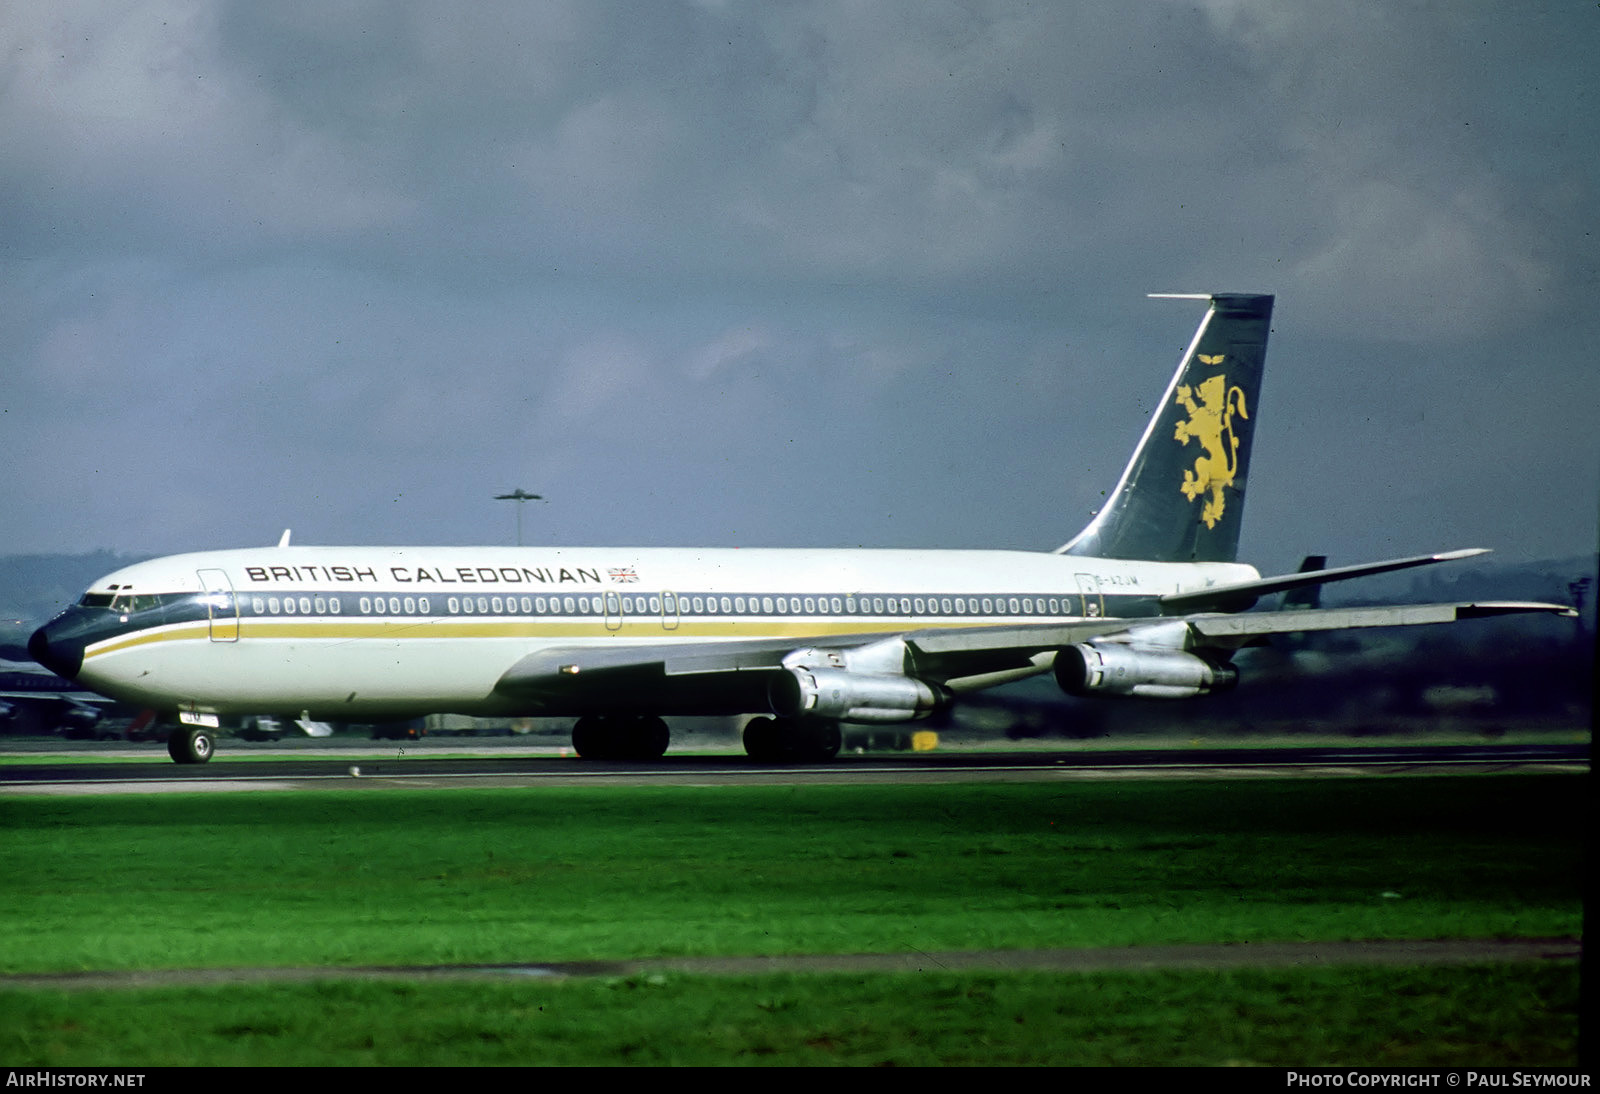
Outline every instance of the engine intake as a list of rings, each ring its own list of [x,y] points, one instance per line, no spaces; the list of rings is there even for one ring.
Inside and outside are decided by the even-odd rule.
[[[1237,685],[1238,671],[1231,663],[1216,661],[1186,651],[1142,648],[1131,646],[1082,644],[1064,648],[1056,654],[1054,673],[1061,690],[1073,696],[1114,696],[1165,699],[1183,699],[1230,690]]]
[[[925,717],[934,712],[947,698],[943,690],[906,675],[870,675],[837,669],[792,666],[774,675],[768,689],[769,701],[774,713],[785,718],[816,717],[848,722],[874,724],[910,721]]]

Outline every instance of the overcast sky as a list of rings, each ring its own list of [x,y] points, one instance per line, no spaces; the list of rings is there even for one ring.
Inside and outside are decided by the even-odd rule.
[[[562,544],[1055,547],[1076,533],[1114,482],[1204,308],[1193,302],[1149,301],[1147,291],[1265,291],[1278,294],[1241,552],[1266,570],[1291,567],[1313,550],[1343,562],[1450,547],[1490,546],[1512,561],[1593,552],[1600,492],[1600,208],[1600,7],[1591,4],[1358,3],[1204,2],[868,2],[232,3],[0,2],[0,553],[185,550],[272,543],[290,526],[298,543],[512,543],[515,508],[491,496],[519,487],[548,497],[524,507],[526,541]]]

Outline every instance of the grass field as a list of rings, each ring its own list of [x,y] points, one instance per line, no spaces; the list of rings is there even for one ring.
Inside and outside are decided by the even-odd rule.
[[[1220,941],[1579,936],[1585,776],[1542,775],[1216,782],[1123,781],[947,786],[470,790],[0,799],[1,971],[16,973],[78,970],[509,963],[683,955],[899,952]],[[73,993],[16,989],[0,992],[0,1059],[16,1064],[641,1062],[902,1063],[1572,1063],[1576,1053],[1577,968],[1507,966],[1459,969],[1342,969],[1070,974],[792,975],[731,979],[683,975],[574,982],[249,984]]]

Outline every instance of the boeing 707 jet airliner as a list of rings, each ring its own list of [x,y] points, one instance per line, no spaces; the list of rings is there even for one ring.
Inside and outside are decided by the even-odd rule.
[[[585,758],[659,757],[669,745],[666,715],[754,715],[743,730],[746,749],[756,759],[829,758],[840,748],[840,723],[909,723],[957,701],[964,693],[1047,672],[1071,695],[1167,699],[1203,696],[1236,685],[1235,652],[1280,633],[1443,622],[1506,612],[1576,613],[1563,605],[1501,602],[1247,612],[1262,595],[1474,555],[1466,550],[1267,578],[1235,559],[1273,297],[1210,293],[1206,313],[1109,501],[1082,532],[1055,552],[797,549],[308,547],[288,545],[172,556],[127,567],[96,582],[78,603],[32,634],[28,651],[50,669],[106,696],[152,708],[176,720],[168,750],[180,764],[206,761],[220,716],[264,713],[327,721],[381,721],[445,712],[490,716],[572,716],[575,751]]]

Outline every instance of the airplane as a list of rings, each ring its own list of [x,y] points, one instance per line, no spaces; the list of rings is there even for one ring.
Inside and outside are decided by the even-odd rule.
[[[1176,700],[1226,691],[1238,682],[1234,653],[1278,635],[1333,629],[1439,623],[1507,613],[1577,614],[1566,605],[1525,602],[1456,603],[1325,609],[1303,592],[1327,583],[1480,555],[1477,548],[1267,577],[1235,559],[1274,297],[1260,293],[1162,294],[1207,303],[1204,315],[1108,502],[1078,535],[1052,552],[988,550],[290,546],[287,531],[277,546],[186,554],[130,565],[95,582],[78,602],[30,636],[28,652],[46,667],[95,691],[176,717],[168,751],[180,764],[208,761],[220,717],[248,713],[337,722],[402,720],[432,713],[574,717],[574,750],[585,759],[657,758],[669,747],[668,716],[753,715],[743,730],[744,749],[758,761],[827,759],[841,747],[840,723],[890,725],[923,719],[972,692],[1048,672],[1072,696]],[[1248,611],[1262,595],[1298,592],[1279,611]]]
[[[0,723],[13,733],[62,732],[69,736],[84,736],[104,732],[102,721],[112,702],[102,695],[84,690],[79,685],[53,674],[40,671],[37,666],[0,658]]]

